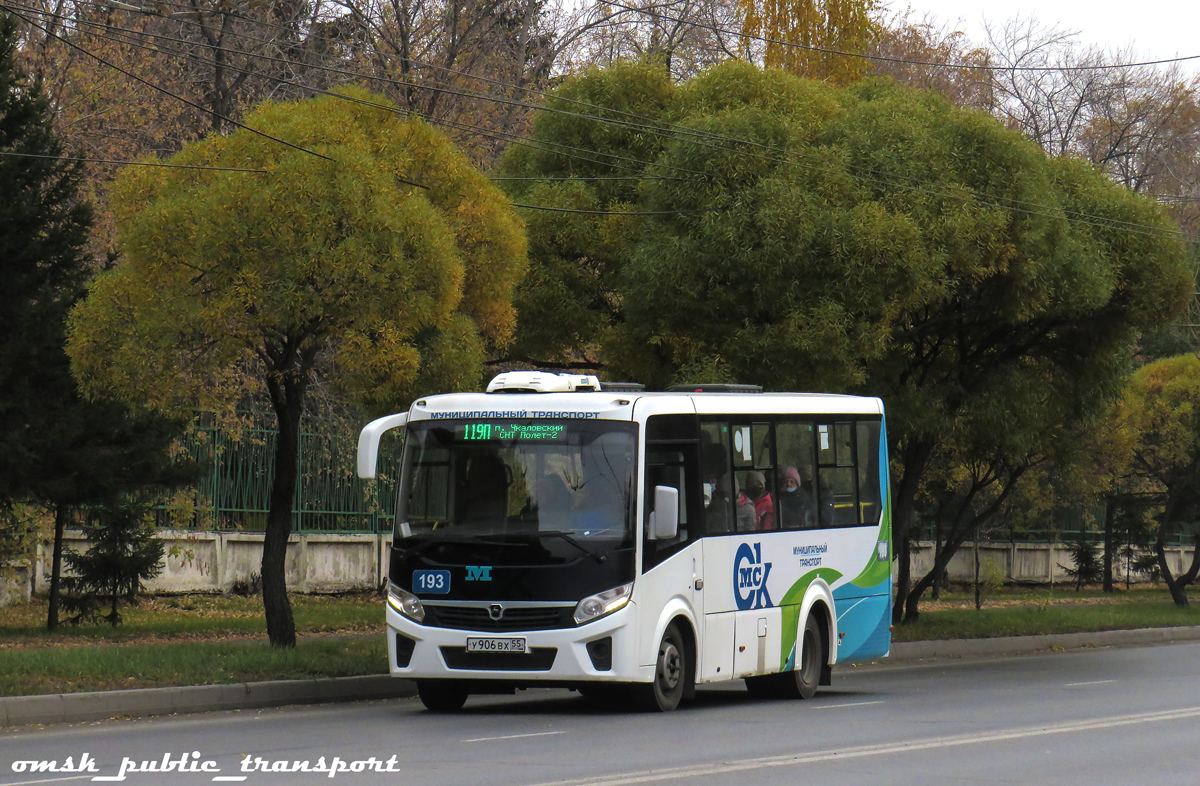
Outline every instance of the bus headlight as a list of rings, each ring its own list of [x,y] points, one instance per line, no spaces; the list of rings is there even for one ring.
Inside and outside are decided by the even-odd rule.
[[[577,624],[582,624],[593,620],[611,613],[627,605],[631,596],[633,586],[633,582],[588,597],[580,601],[576,607],[574,614],[574,619]]]
[[[414,595],[404,590],[393,583],[389,582],[388,595],[388,601],[392,608],[404,616],[419,623],[423,621],[424,615],[423,607],[419,599]]]

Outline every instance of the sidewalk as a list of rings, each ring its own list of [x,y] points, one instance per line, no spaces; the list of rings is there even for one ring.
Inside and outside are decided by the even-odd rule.
[[[256,709],[293,705],[401,698],[415,695],[415,685],[409,680],[395,679],[385,674],[354,677],[279,681],[0,698],[0,727],[100,720],[118,717],[140,717],[221,710]],[[1200,626],[982,639],[966,639],[896,643],[884,664],[940,659],[971,658],[1096,647],[1140,646],[1200,640]]]

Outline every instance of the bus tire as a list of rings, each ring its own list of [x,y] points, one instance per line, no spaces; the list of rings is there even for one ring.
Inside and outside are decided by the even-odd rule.
[[[417,687],[418,696],[426,709],[432,712],[451,712],[459,710],[464,706],[469,694],[466,686],[452,680],[417,680]]]
[[[669,712],[677,708],[685,692],[689,672],[688,661],[689,654],[684,637],[675,623],[671,623],[667,628],[659,644],[656,660],[654,679],[650,684],[638,684],[637,689],[637,703],[642,710],[652,712]]]
[[[594,683],[586,685],[577,686],[576,690],[585,700],[599,707],[615,707],[628,697],[622,689],[624,686],[608,683]]]
[[[781,693],[784,697],[794,699],[811,699],[817,692],[826,658],[827,649],[823,629],[814,615],[810,614],[806,620],[800,644],[799,661],[796,665],[796,669],[791,672],[780,676],[784,678],[781,687]]]

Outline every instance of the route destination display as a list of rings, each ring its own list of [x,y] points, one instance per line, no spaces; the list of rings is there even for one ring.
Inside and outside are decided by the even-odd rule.
[[[456,427],[455,432],[456,439],[467,441],[559,441],[566,435],[565,424],[497,422],[478,422],[464,424]]]

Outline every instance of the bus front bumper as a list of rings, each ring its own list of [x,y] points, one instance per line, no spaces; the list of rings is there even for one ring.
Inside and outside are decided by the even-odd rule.
[[[387,607],[388,651],[391,676],[413,679],[464,679],[516,684],[545,683],[568,684],[587,682],[650,682],[653,676],[653,668],[638,665],[634,607],[632,603],[620,610],[577,627],[543,630],[496,633],[423,626]],[[468,638],[502,640],[525,639],[525,653],[470,652],[466,651]]]

